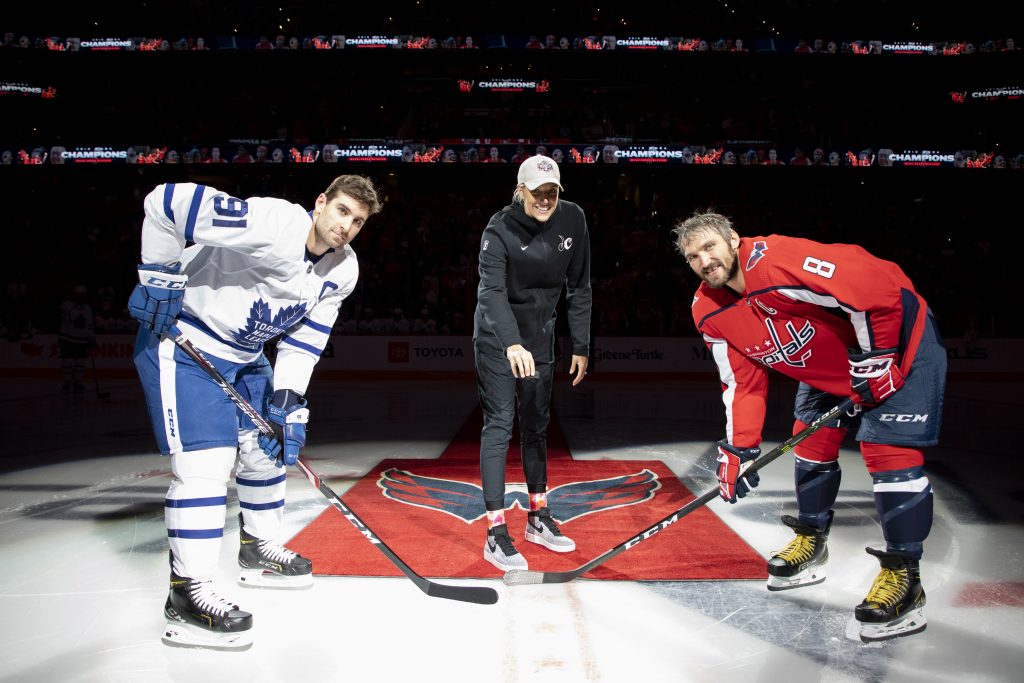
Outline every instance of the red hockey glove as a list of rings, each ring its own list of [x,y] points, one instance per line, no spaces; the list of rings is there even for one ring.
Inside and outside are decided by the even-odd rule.
[[[867,405],[876,405],[881,403],[904,385],[904,376],[899,368],[896,349],[883,349],[865,353],[849,352],[852,397],[855,402]]]
[[[761,448],[753,448],[741,449],[730,445],[725,439],[718,443],[719,455],[717,459],[719,463],[717,474],[719,481],[719,494],[724,500],[735,504],[737,497],[742,498],[746,496],[750,489],[755,488],[759,483],[759,475],[755,472],[740,476],[744,464],[751,462],[761,455]]]

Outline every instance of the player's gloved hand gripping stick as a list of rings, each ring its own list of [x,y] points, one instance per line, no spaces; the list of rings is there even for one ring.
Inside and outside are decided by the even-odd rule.
[[[328,501],[359,530],[362,535],[382,553],[425,593],[430,596],[479,604],[495,604],[499,596],[493,588],[474,586],[454,586],[435,583],[422,577],[415,572],[368,528],[356,514],[299,458],[296,449],[295,464]],[[191,343],[177,327],[172,325],[167,332],[176,344],[180,348],[221,387],[228,396],[253,422],[262,435],[276,439],[273,426],[251,405]]]
[[[292,466],[296,464],[300,452],[306,441],[306,425],[309,419],[309,413],[306,400],[294,391],[284,389],[275,391],[268,408],[268,417],[274,433],[270,435],[261,432],[257,442],[271,460],[275,460],[280,465]]]
[[[509,586],[546,583],[564,583],[579,577],[610,559],[656,534],[692,512],[700,508],[720,495],[720,488],[716,486],[659,521],[615,547],[574,570],[559,572],[547,572],[513,569],[505,573],[503,580]],[[840,417],[853,405],[853,399],[847,398],[796,434],[763,456],[743,462],[738,472],[738,477],[748,477],[789,451],[820,428]]]
[[[734,504],[738,498],[744,498],[750,490],[759,484],[759,476],[756,472],[756,468],[749,467],[747,463],[756,460],[760,455],[760,448],[738,448],[729,444],[727,440],[718,441],[718,460],[719,466],[717,472],[719,480],[719,492],[723,499]]]
[[[851,349],[849,356],[852,398],[857,403],[871,406],[880,404],[904,385],[905,379],[898,363],[897,349],[893,348],[863,353]]]

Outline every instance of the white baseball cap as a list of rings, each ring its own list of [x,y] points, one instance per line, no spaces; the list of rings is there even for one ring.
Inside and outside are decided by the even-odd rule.
[[[546,183],[553,183],[558,186],[560,191],[565,191],[560,184],[560,172],[559,165],[550,157],[542,155],[535,155],[530,157],[521,164],[518,171],[518,183],[525,186],[531,192]]]

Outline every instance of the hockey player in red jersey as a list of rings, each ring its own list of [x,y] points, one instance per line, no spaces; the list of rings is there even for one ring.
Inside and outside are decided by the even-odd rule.
[[[872,479],[875,503],[886,544],[885,550],[866,549],[880,560],[881,571],[855,614],[864,641],[882,640],[917,633],[926,627],[919,563],[932,520],[932,491],[923,469],[923,448],[937,444],[945,384],[946,354],[934,320],[925,302],[899,267],[854,245],[828,244],[778,235],[740,238],[727,217],[711,212],[695,214],[674,228],[677,249],[702,281],[692,301],[693,318],[718,366],[726,412],[726,438],[718,443],[720,496],[733,503],[758,484],[758,475],[743,476],[744,464],[759,457],[770,367],[799,381],[794,410],[794,434],[848,396],[855,401],[854,415],[823,427],[794,448],[798,517],[784,516],[781,521],[797,533],[791,544],[768,559],[769,590],[782,590],[824,582],[828,536],[840,483],[838,452],[847,431],[853,428]]]

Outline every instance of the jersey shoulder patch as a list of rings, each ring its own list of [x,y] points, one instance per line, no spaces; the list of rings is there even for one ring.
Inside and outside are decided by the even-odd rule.
[[[768,246],[766,240],[756,240],[752,242],[751,251],[744,267],[744,271],[751,271],[766,254],[768,250]]]

